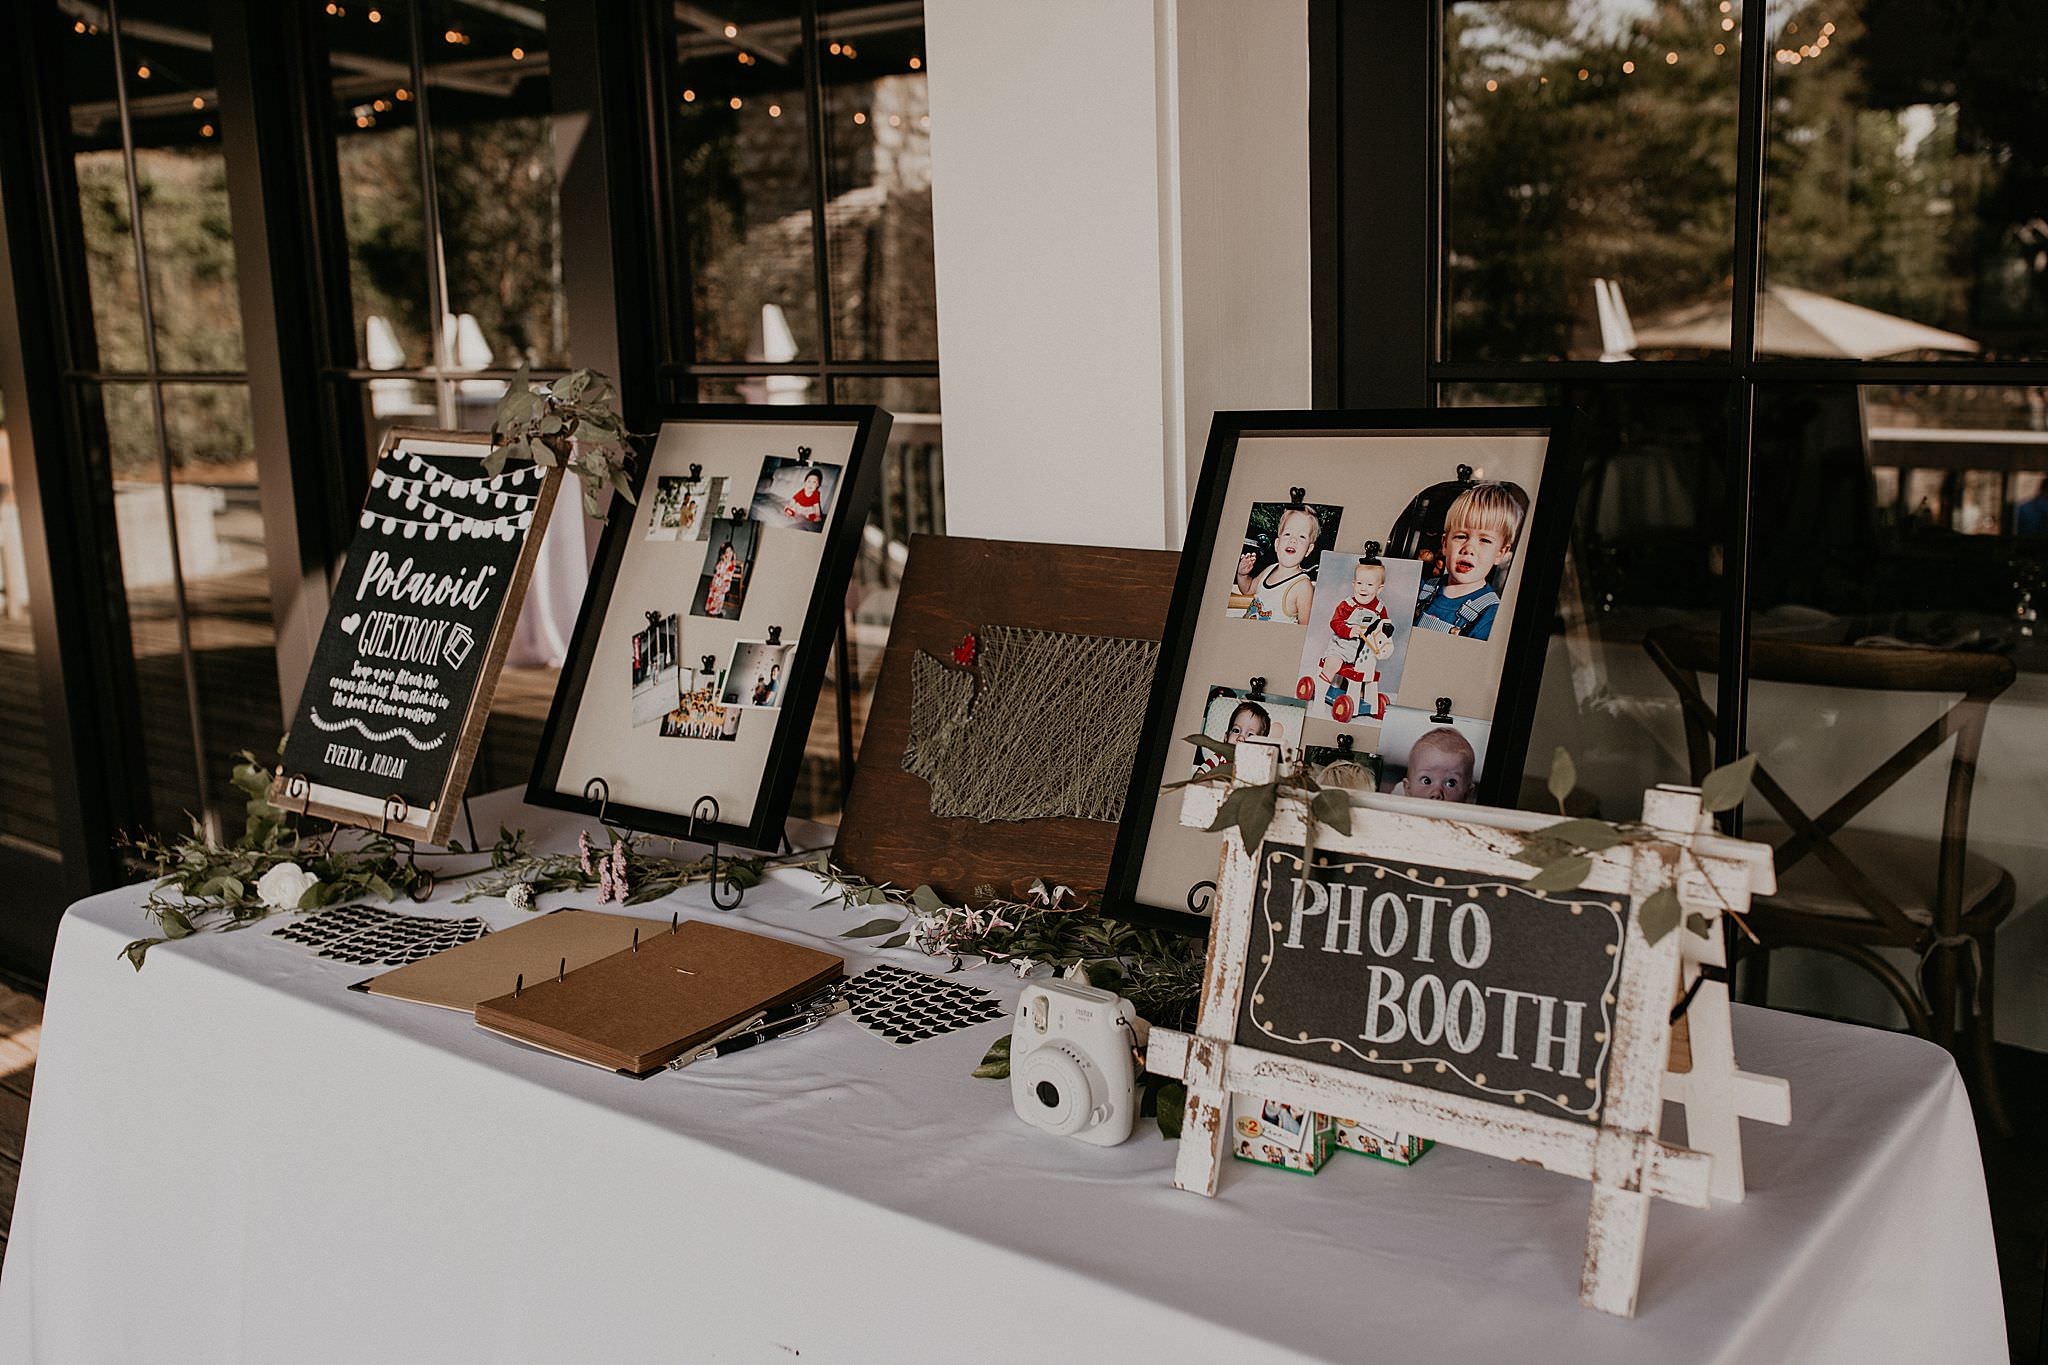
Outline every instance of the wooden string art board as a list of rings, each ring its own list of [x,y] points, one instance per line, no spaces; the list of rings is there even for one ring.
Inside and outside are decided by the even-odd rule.
[[[869,880],[905,887],[927,885],[957,903],[966,903],[982,885],[1012,896],[1039,876],[1086,893],[1104,887],[1119,827],[1113,822],[1078,818],[979,821],[933,814],[931,784],[903,766],[912,731],[913,672],[920,653],[951,663],[964,635],[999,626],[1146,641],[1161,639],[1179,559],[1174,552],[920,535],[912,538],[889,637],[834,855],[840,866]],[[1146,690],[1150,677],[1102,677],[1100,687]],[[1085,713],[1090,698],[1076,695],[1073,706]]]
[[[1337,1114],[1589,1181],[1593,1194],[1580,1286],[1581,1303],[1621,1317],[1634,1314],[1651,1197],[1705,1207],[1713,1196],[1740,1198],[1740,1149],[1725,1142],[1739,1117],[1790,1118],[1785,1082],[1736,1072],[1727,1039],[1727,995],[1704,982],[1685,1007],[1693,1047],[1684,1092],[1690,1137],[1718,1144],[1701,1150],[1664,1141],[1657,1132],[1670,1082],[1674,1006],[1689,975],[1687,940],[1718,943],[1721,917],[1775,886],[1768,847],[1703,832],[1697,792],[1658,788],[1645,805],[1657,838],[1598,853],[1578,890],[1541,893],[1521,885],[1536,869],[1520,860],[1521,835],[1555,821],[1542,815],[1372,795],[1354,796],[1349,834],[1308,824],[1306,804],[1284,795],[1261,844],[1248,850],[1235,829],[1226,838],[1198,1023],[1193,1033],[1152,1029],[1146,1069],[1186,1082],[1186,1111],[1174,1185],[1212,1196],[1219,1182],[1233,1092]],[[1256,742],[1237,745],[1237,786],[1266,785],[1281,771],[1282,751]],[[1682,924],[1651,938],[1640,923],[1643,903],[1667,885],[1678,893]],[[1216,792],[1189,804],[1214,813]]]

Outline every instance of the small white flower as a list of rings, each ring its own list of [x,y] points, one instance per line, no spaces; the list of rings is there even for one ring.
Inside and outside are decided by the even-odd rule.
[[[508,889],[505,896],[507,903],[513,910],[525,912],[533,910],[535,905],[535,893],[531,884],[524,882],[515,882]]]
[[[319,884],[319,879],[292,862],[276,864],[259,879],[256,889],[261,900],[273,910],[294,910],[299,908],[303,898],[310,889]]]
[[[1036,961],[1027,957],[1020,956],[1012,960],[1012,966],[1019,978],[1028,979],[1032,976],[1040,964]]]

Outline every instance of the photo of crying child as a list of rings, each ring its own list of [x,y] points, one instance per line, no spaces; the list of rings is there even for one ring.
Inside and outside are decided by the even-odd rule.
[[[1530,502],[1526,493],[1516,484],[1504,482],[1473,482],[1453,499],[1445,513],[1438,571],[1422,581],[1415,602],[1413,623],[1418,628],[1479,640],[1488,640],[1502,605],[1513,555],[1519,545]]]
[[[1307,703],[1309,717],[1344,724],[1379,722],[1397,697],[1412,626],[1411,607],[1420,582],[1421,566],[1416,560],[1382,559],[1376,542],[1368,542],[1361,554],[1325,555],[1313,596],[1309,628],[1303,646],[1295,695]]]
[[[1307,624],[1321,559],[1334,545],[1343,510],[1340,506],[1306,503],[1255,503],[1252,508],[1230,585],[1225,614],[1236,619]]]
[[[1440,718],[1428,710],[1398,706],[1390,708],[1379,736],[1382,792],[1428,800],[1470,804],[1476,801],[1491,724],[1462,717]]]

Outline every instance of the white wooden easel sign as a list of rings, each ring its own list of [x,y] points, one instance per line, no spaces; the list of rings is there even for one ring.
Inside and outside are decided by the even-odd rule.
[[[1151,1030],[1146,1069],[1184,1080],[1188,1098],[1174,1185],[1213,1196],[1219,1181],[1233,1091],[1351,1117],[1587,1180],[1594,1186],[1580,1290],[1583,1304],[1624,1317],[1634,1312],[1652,1196],[1695,1206],[1742,1197],[1739,1117],[1789,1121],[1788,1086],[1734,1068],[1725,983],[1695,978],[1720,959],[1720,916],[1775,886],[1769,847],[1707,833],[1696,790],[1653,789],[1644,816],[1659,836],[1600,852],[1578,890],[1543,893],[1520,884],[1536,869],[1518,859],[1523,835],[1555,821],[1542,815],[1366,795],[1354,799],[1349,835],[1319,827],[1310,853],[1307,802],[1283,794],[1261,846],[1247,850],[1235,829],[1226,836],[1197,1031]],[[1270,784],[1280,771],[1280,750],[1247,742],[1238,746],[1236,787]],[[1646,936],[1639,916],[1645,900],[1671,886],[1690,926]],[[1657,1132],[1666,1096],[1685,1103],[1693,1149],[1664,1141]],[[1195,786],[1182,819],[1207,824],[1223,793]],[[1672,1072],[1674,1006],[1684,999],[1690,1057]]]

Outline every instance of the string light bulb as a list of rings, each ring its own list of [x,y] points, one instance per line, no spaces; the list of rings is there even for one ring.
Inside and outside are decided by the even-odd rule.
[[[697,97],[694,89],[685,89],[682,96],[685,103],[690,103],[695,101]]]
[[[408,88],[400,87],[395,90],[394,97],[398,102],[405,102],[411,100],[411,93]]]
[[[729,100],[729,107],[736,112],[744,106],[741,97],[735,96]]]
[[[212,138],[215,134],[215,128],[213,124],[209,123],[201,124],[200,132],[203,138]]]
[[[782,107],[778,104],[771,104],[768,109],[768,113],[771,118],[779,118],[782,113]]]
[[[867,121],[866,113],[857,111],[853,115],[853,121],[857,126],[864,125]]]
[[[152,73],[151,69],[147,64],[139,65],[136,72],[138,79],[146,80],[150,78]]]
[[[191,105],[194,110],[202,110],[204,107],[204,99],[200,96],[194,96],[191,101]]]
[[[1486,88],[1488,92],[1496,92],[1498,88],[1498,81],[1490,78],[1486,83]]]
[[[737,38],[739,30],[735,24],[728,23],[724,26],[723,31],[724,36],[728,39],[732,39]]]
[[[916,56],[912,56],[909,60],[908,64],[910,69],[914,71],[922,68],[922,60]]]
[[[373,8],[367,12],[366,17],[369,23],[373,24],[377,24],[381,23],[383,17],[381,11]]]
[[[514,61],[523,61],[526,54],[523,47],[516,46],[511,49],[510,55]]]
[[[1679,60],[1679,54],[1675,51],[1668,51],[1665,59],[1668,65],[1675,65]]]
[[[1622,63],[1622,70],[1624,74],[1633,74],[1636,68],[1635,64],[1631,59]]]

